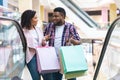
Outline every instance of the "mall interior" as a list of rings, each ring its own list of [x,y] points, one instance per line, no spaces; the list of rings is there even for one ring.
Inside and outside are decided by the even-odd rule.
[[[66,12],[66,16],[65,21],[70,23],[74,25],[76,28],[80,36],[85,57],[87,61],[88,69],[84,75],[77,76],[77,80],[120,80],[120,44],[120,30],[120,17],[119,19],[120,13],[120,0],[0,0],[0,60],[1,58],[0,62],[0,80],[32,80],[30,73],[27,67],[24,62],[25,58],[24,49],[23,49],[25,45],[24,42],[24,38],[22,41],[21,35],[21,31],[11,27],[20,27],[19,23],[21,19],[21,15],[24,11],[29,9],[34,10],[36,11],[38,18],[39,23],[36,25],[42,29],[49,23],[52,22],[53,13],[53,9],[57,7],[62,7],[64,8]],[[15,41],[15,37],[20,35],[21,43],[17,43],[17,41],[11,45],[6,42],[14,39]],[[8,51],[11,49],[7,48],[4,48],[6,45],[13,48],[12,52]],[[63,79],[63,80],[67,80],[64,74]],[[19,77],[21,79],[15,79],[15,77]],[[43,80],[42,76],[41,79]],[[5,40],[4,42],[2,41]]]

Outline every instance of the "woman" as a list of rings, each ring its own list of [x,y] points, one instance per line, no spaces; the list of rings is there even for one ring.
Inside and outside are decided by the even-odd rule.
[[[26,37],[27,43],[27,49],[26,60],[27,66],[29,70],[32,77],[32,80],[41,80],[40,76],[43,75],[39,73],[37,69],[36,54],[36,47],[39,46],[45,46],[46,44],[45,39],[44,39],[42,30],[39,29],[41,28],[36,27],[38,21],[36,13],[36,11],[31,10],[27,10],[25,11],[24,11],[21,17],[21,25],[23,29],[25,37]],[[47,80],[51,80],[51,77],[50,79],[49,75]],[[46,80],[45,78],[44,80]]]

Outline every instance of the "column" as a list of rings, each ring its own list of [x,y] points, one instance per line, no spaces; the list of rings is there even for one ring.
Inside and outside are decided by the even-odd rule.
[[[40,10],[40,6],[39,8],[40,4],[40,1],[38,0],[32,0],[32,6],[33,4],[32,9],[36,11],[39,21],[40,19],[40,13],[41,15]]]
[[[41,15],[40,13],[40,18],[43,22],[44,20],[44,6],[42,5],[40,5],[40,11]]]
[[[40,0],[32,0],[32,6],[33,4],[32,9],[35,10],[38,17],[38,22],[37,26],[40,27],[42,26],[41,16],[39,15],[41,15],[40,8]]]
[[[112,3],[111,5],[110,3],[110,16],[109,14],[110,19],[110,23],[111,23],[117,18],[117,14],[116,10],[117,12],[117,8],[116,4]]]

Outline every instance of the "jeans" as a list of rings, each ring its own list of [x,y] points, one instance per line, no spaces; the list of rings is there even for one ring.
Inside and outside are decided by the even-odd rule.
[[[50,77],[51,79],[52,80],[62,80],[62,77],[63,75],[57,72],[53,73],[51,73],[43,74],[43,79],[45,80],[49,80]],[[48,77],[49,77],[49,78],[48,79]]]
[[[62,74],[58,72],[54,72],[53,74],[52,72],[54,80],[62,80],[63,74]]]
[[[76,80],[76,78],[72,78],[70,79],[66,79],[69,80]]]
[[[54,80],[62,80],[63,74],[60,73],[60,72],[51,73],[53,74],[53,76]],[[76,78],[72,78],[70,79],[66,79],[69,80],[76,80]]]
[[[42,75],[43,79],[44,80],[62,80],[62,76],[64,75],[58,72],[50,73],[41,74],[38,72],[37,67],[36,55],[35,54],[31,61],[27,64],[27,66],[30,72],[32,79],[33,80],[41,80],[40,76]],[[73,79],[66,79],[69,80],[76,80],[76,78],[71,78]]]
[[[43,78],[43,80],[54,80],[52,74],[53,73],[44,73],[46,74],[42,74]]]
[[[38,72],[37,67],[36,55],[34,55],[32,59],[27,65],[28,68],[30,72],[32,79],[33,80],[41,80],[40,76],[42,75]]]
[[[45,74],[47,73],[43,74],[40,74],[37,69],[37,63],[36,56],[35,54],[31,61],[27,64],[27,66],[30,72],[32,79],[33,80],[41,80],[41,75],[43,78],[43,80],[54,80],[52,78],[52,74]]]

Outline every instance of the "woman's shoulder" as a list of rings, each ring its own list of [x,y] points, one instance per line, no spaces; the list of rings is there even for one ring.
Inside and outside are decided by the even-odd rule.
[[[29,31],[25,28],[24,28],[22,29],[24,33]]]
[[[42,28],[37,26],[36,25],[35,29],[38,30],[42,31]]]

